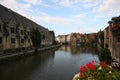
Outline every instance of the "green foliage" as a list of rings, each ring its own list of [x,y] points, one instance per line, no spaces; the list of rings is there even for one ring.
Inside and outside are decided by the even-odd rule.
[[[38,29],[32,29],[31,36],[32,42],[34,47],[36,48],[40,47],[41,41],[41,35]]]
[[[100,60],[102,61],[106,61],[109,65],[111,61],[111,58],[112,60],[111,54],[109,50],[110,49],[105,48],[101,50],[100,55]]]
[[[116,17],[113,17],[112,20],[113,24],[116,24],[120,22],[120,16]]]
[[[115,36],[119,36],[120,34],[120,27],[117,28],[113,30],[112,29],[112,34]]]
[[[99,37],[103,44],[104,42],[104,31],[99,30],[101,31],[98,32],[99,36]]]

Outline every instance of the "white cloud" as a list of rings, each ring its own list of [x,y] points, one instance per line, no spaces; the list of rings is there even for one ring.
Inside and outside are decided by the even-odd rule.
[[[104,14],[107,14],[112,16],[115,15],[119,15],[120,13],[120,7],[119,9],[120,5],[120,0],[104,0],[102,4],[98,7],[96,8],[96,12]]]
[[[54,3],[64,7],[67,7],[72,9],[77,10],[81,8],[80,6],[80,2],[82,1],[79,0],[52,0],[53,3],[54,1]]]
[[[92,27],[94,26],[86,28],[85,26],[80,27],[82,26],[77,26],[79,27],[75,27],[75,31],[77,32],[84,33],[94,33],[99,31],[99,29],[97,27]],[[94,30],[92,29],[94,28]]]
[[[74,10],[79,10],[89,8],[93,8],[99,5],[102,1],[103,0],[52,0],[52,1],[60,6],[66,7],[70,8]]]
[[[25,2],[33,4],[37,4],[41,2],[41,0],[24,0]]]
[[[74,18],[79,19],[83,19],[87,16],[86,13],[82,13],[84,14],[78,14],[74,16]]]
[[[44,0],[24,0],[24,2],[35,5],[38,5],[46,7],[50,7],[50,5],[46,4]]]
[[[44,22],[52,24],[57,24],[61,25],[68,26],[79,24],[83,24],[82,23],[81,19],[79,22],[78,19],[74,18],[69,19],[67,18],[58,17],[50,16],[39,16],[41,17],[36,16],[32,16],[32,19],[38,22]]]
[[[29,7],[30,9],[31,5],[26,3],[20,3],[16,1],[18,0],[0,0],[0,3],[8,8],[12,9],[12,10],[21,14],[22,15],[27,16],[27,15],[29,11]]]
[[[83,0],[82,4],[84,5],[81,5],[85,8],[93,8],[98,6],[102,1],[103,0]]]
[[[93,2],[95,0],[83,0],[83,2]]]

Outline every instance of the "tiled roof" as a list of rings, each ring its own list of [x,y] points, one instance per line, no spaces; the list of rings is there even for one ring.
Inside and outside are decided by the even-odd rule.
[[[49,30],[43,27],[44,26],[39,25],[31,20],[13,11],[5,7],[0,4],[0,19],[3,21],[1,22],[8,23],[12,17],[12,19],[14,19],[17,24],[22,24],[24,28],[25,27],[28,27],[33,28],[31,27],[37,28],[41,31],[47,31]]]

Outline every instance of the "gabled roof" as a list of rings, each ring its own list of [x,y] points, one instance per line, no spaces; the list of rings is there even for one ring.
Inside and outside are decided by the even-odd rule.
[[[33,28],[31,27],[35,28],[39,28],[37,29],[43,31],[47,31],[49,30],[43,27],[44,26],[39,25],[31,20],[13,11],[5,7],[0,4],[0,20],[1,18],[2,22],[6,23],[9,22],[12,17],[16,22],[18,24],[22,24],[24,28],[25,27],[28,27]]]

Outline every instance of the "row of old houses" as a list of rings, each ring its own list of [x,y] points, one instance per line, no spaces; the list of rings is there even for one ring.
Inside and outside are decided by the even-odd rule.
[[[70,33],[72,34],[62,35],[58,35],[56,38],[56,40],[60,43],[67,43],[73,45],[80,45],[82,43],[94,43],[96,39],[97,35],[96,33],[85,34],[77,33]]]
[[[109,26],[104,29],[104,47],[106,47],[110,50],[112,57],[120,62],[120,16],[116,17],[114,17],[110,20],[112,21],[109,21]]]
[[[31,36],[31,32],[33,28],[36,29],[38,29],[42,36],[43,34],[44,38],[42,38],[41,43],[41,45],[48,45],[53,44],[55,37],[54,32],[52,31],[50,31],[42,26],[37,24],[31,20],[11,10],[5,7],[0,4],[0,51],[10,49],[23,48],[32,47],[33,45],[32,46]]]

